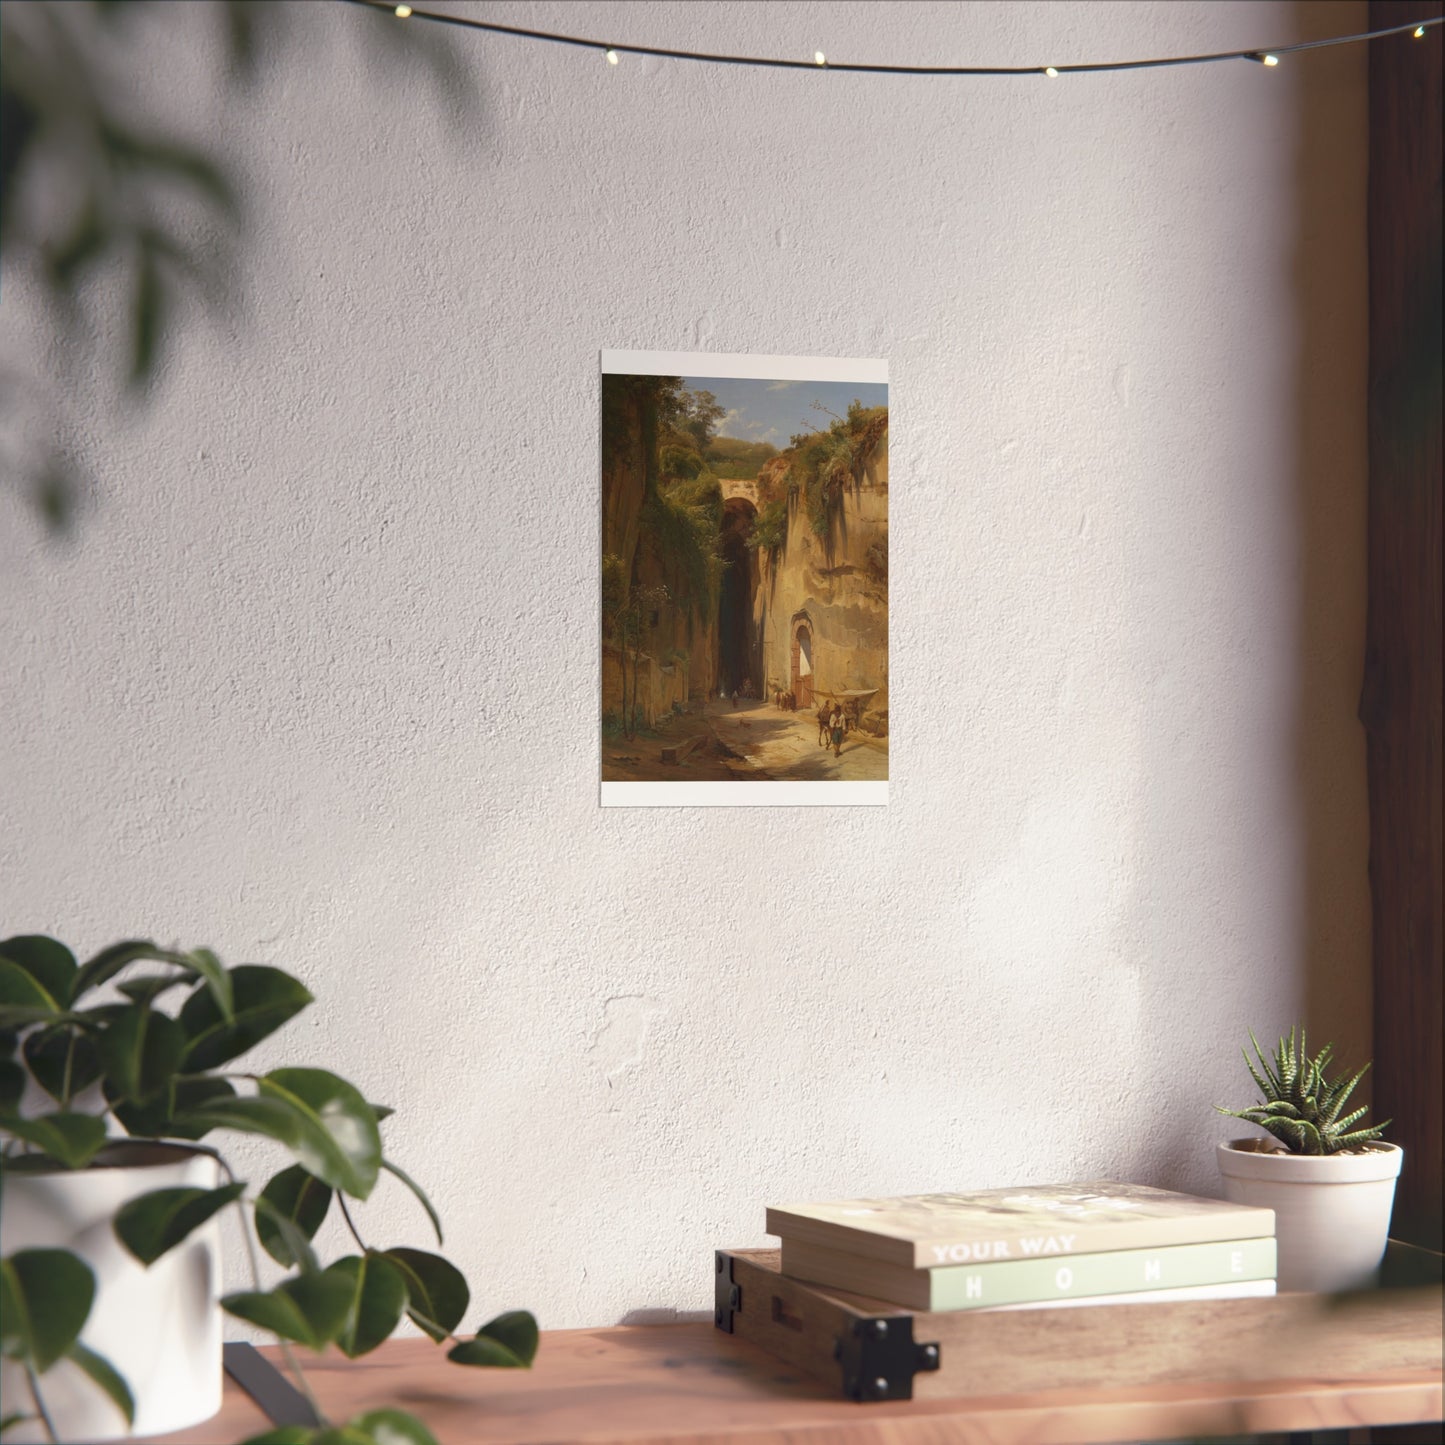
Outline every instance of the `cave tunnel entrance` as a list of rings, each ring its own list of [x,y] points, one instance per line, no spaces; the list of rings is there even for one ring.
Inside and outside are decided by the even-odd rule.
[[[754,639],[753,614],[756,562],[755,553],[746,545],[757,516],[755,507],[745,498],[735,497],[725,502],[720,540],[720,551],[725,564],[720,588],[718,632],[718,685],[730,696],[734,690],[761,696],[760,661]]]

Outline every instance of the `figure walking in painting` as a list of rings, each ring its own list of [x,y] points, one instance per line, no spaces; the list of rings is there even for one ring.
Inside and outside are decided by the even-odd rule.
[[[818,746],[827,748],[829,742],[830,709],[828,703],[823,703],[818,707],[816,715],[818,726]]]
[[[841,703],[835,707],[830,719],[831,738],[835,757],[839,757],[841,753],[841,745],[844,739],[846,718]]]

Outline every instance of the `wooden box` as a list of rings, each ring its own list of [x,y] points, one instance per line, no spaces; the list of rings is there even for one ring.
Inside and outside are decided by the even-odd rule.
[[[1340,1296],[1294,1293],[1265,1298],[1105,1305],[1030,1310],[921,1312],[783,1277],[776,1249],[717,1252],[715,1324],[816,1377],[846,1398],[860,1402],[1008,1394],[1072,1388],[1110,1389],[1175,1382],[1343,1379],[1394,1371],[1440,1371],[1442,1362],[1442,1255],[1392,1242],[1376,1289]]]

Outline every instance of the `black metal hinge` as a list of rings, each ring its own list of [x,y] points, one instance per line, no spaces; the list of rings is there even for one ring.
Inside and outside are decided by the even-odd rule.
[[[741,1287],[733,1282],[731,1257],[718,1250],[715,1255],[715,1326],[727,1333],[733,1333],[733,1313],[741,1311]]]
[[[940,1366],[940,1349],[937,1343],[916,1343],[913,1338],[913,1316],[904,1314],[854,1320],[850,1332],[835,1339],[834,1355],[842,1367],[844,1395],[855,1402],[912,1399],[914,1374],[921,1371],[937,1371]]]

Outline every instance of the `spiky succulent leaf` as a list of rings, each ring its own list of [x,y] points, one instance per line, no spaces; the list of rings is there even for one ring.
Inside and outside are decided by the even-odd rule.
[[[1267,1100],[1274,1097],[1274,1092],[1255,1068],[1253,1063],[1249,1058],[1248,1051],[1242,1050],[1246,1063],[1259,1091]],[[1265,1064],[1266,1073],[1269,1067]]]
[[[1312,1059],[1309,1054],[1306,1030],[1302,1024],[1280,1039],[1272,1057],[1267,1059],[1251,1030],[1250,1036],[1259,1068],[1244,1049],[1245,1062],[1261,1096],[1260,1101],[1241,1111],[1216,1106],[1221,1113],[1246,1120],[1266,1130],[1294,1154],[1328,1155],[1381,1138],[1385,1125],[1349,1132],[1368,1111],[1368,1105],[1344,1114],[1345,1103],[1371,1065],[1367,1064],[1350,1078],[1331,1081],[1325,1073],[1335,1050],[1329,1042]]]
[[[1384,1130],[1392,1120],[1387,1120],[1374,1127],[1337,1136],[1334,1141],[1334,1152],[1340,1149],[1348,1148],[1381,1138]]]

